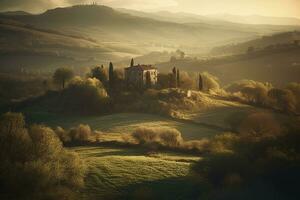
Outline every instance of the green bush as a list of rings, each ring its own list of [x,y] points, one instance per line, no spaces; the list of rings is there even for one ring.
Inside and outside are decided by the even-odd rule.
[[[85,114],[97,114],[109,111],[109,99],[107,93],[102,84],[98,79],[94,79],[90,78],[84,80],[78,77],[70,82],[67,88],[62,91],[57,103],[61,104],[59,108],[60,108],[62,112],[72,113]]]

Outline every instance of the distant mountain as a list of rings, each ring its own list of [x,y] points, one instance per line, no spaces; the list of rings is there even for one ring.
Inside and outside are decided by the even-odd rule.
[[[22,16],[27,15],[32,15],[30,13],[23,11],[7,11],[5,12],[0,12],[0,15],[11,15],[9,16],[18,15]]]
[[[218,15],[208,15],[209,18],[219,20],[224,20],[236,23],[251,24],[260,24],[279,25],[295,25],[299,26],[300,24],[300,20],[299,18],[283,17],[274,17],[255,15],[245,16],[226,14],[220,14]]]
[[[211,53],[215,55],[219,55],[238,54],[243,53],[247,51],[249,47],[253,47],[255,49],[272,48],[272,46],[275,46],[285,44],[290,44],[300,40],[300,32],[298,31],[294,31],[292,32],[286,32],[272,35],[268,36],[264,36],[260,38],[246,42],[235,44],[231,44],[223,46],[213,48],[211,52]]]

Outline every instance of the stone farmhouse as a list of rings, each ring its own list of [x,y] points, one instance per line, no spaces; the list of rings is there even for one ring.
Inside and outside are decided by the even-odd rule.
[[[150,84],[152,86],[156,85],[157,84],[158,76],[158,69],[151,65],[143,65],[137,64],[139,65],[133,65],[127,68],[125,68],[125,81],[126,81],[128,85],[132,85],[136,87],[142,88]]]

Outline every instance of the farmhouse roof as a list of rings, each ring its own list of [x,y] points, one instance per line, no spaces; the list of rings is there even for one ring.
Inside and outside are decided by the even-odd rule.
[[[151,65],[142,65],[138,64],[140,65],[132,66],[124,69],[129,70],[131,69],[136,70],[149,70],[158,69]]]

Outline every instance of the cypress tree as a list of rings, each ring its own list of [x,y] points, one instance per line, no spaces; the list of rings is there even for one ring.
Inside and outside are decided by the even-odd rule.
[[[203,79],[201,73],[199,75],[199,90],[202,91],[203,89]]]
[[[114,69],[113,64],[111,61],[109,64],[109,85],[111,89],[113,88],[114,84]]]
[[[172,78],[173,80],[172,79],[173,83],[173,87],[177,88],[177,71],[175,66],[172,71],[173,72],[173,76]]]
[[[134,59],[132,58],[131,60],[130,67],[133,67],[134,65]]]
[[[180,72],[178,68],[177,70],[177,78],[176,76],[177,82],[177,87],[180,88]]]

